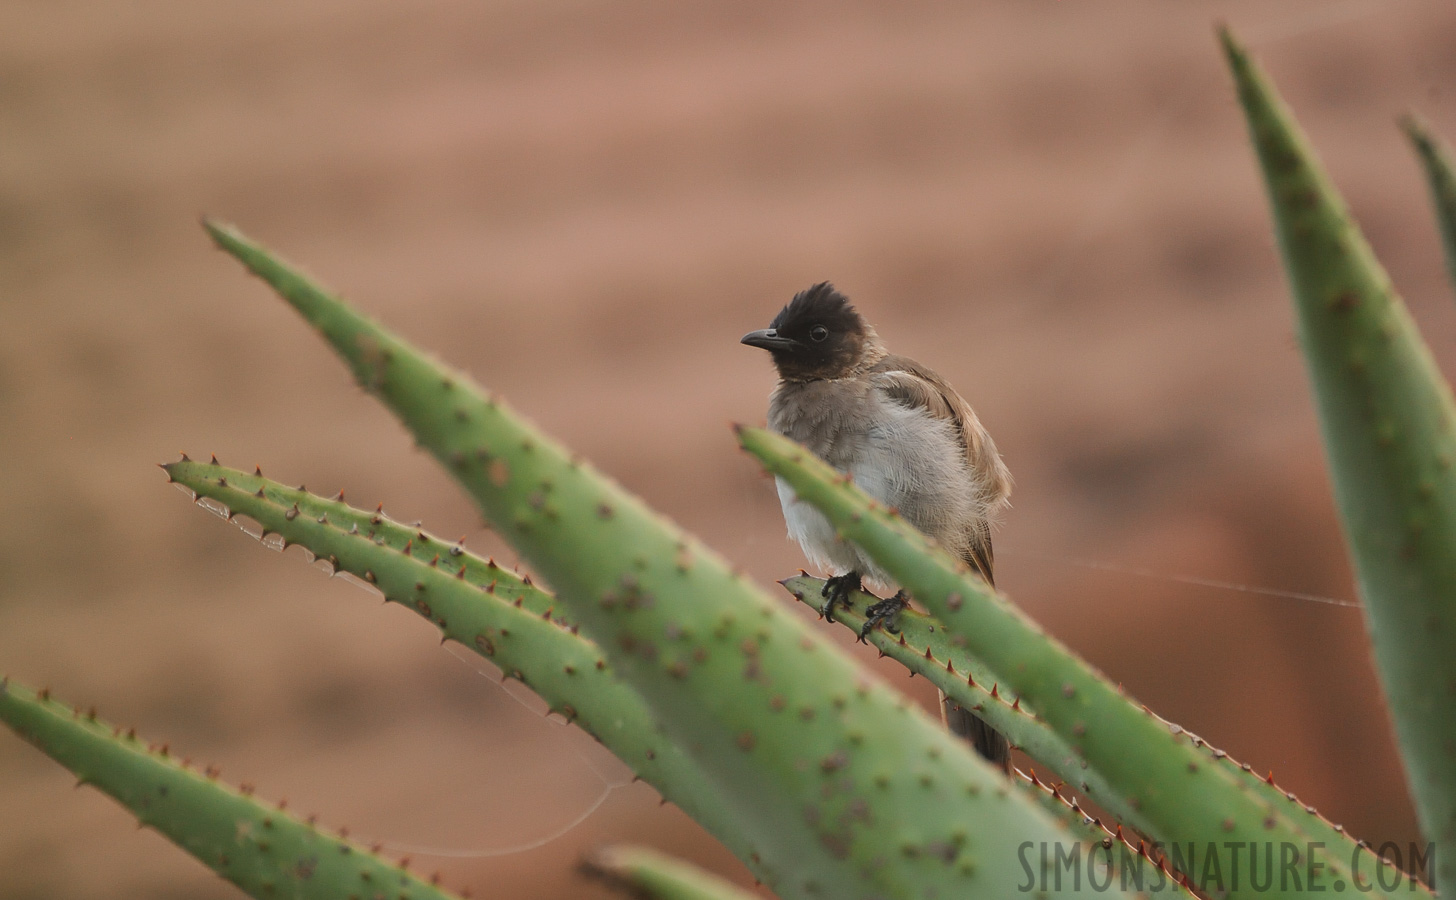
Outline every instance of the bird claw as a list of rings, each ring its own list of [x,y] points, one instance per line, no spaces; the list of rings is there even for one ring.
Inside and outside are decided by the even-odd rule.
[[[828,578],[821,589],[821,595],[827,599],[819,611],[830,624],[835,622],[833,613],[836,605],[847,609],[851,608],[849,597],[862,589],[861,575],[857,572],[849,572]]]
[[[891,633],[895,633],[899,630],[894,626],[893,621],[908,604],[908,597],[902,589],[890,598],[878,601],[867,608],[865,621],[859,632],[859,642],[865,642],[870,632],[876,628],[882,626]]]

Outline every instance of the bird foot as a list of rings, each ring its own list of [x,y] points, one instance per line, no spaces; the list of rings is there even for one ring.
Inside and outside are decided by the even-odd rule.
[[[903,589],[890,598],[878,601],[867,608],[865,621],[859,633],[859,640],[864,643],[869,633],[877,627],[882,627],[895,634],[898,630],[892,622],[908,604],[908,596]]]
[[[827,599],[819,611],[829,623],[835,622],[833,614],[835,606],[850,608],[849,596],[862,589],[862,578],[860,573],[852,571],[828,578],[821,589],[821,596]]]

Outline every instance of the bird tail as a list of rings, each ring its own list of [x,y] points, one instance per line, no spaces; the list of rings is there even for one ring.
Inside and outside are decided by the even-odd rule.
[[[953,733],[970,742],[983,757],[1000,767],[1009,775],[1011,771],[1010,746],[1006,737],[941,692],[942,718],[947,728]],[[993,558],[990,537],[987,533],[973,540],[964,555],[965,561],[994,589]]]
[[[942,717],[948,729],[954,734],[970,742],[981,756],[1001,768],[1009,775],[1011,771],[1010,745],[1008,739],[958,703],[942,693],[941,698]]]

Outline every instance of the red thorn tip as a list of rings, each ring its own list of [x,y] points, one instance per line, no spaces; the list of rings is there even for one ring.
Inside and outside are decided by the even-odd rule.
[[[180,452],[181,461],[187,462],[191,460],[185,452]]]
[[[968,672],[967,675],[967,685],[970,687],[975,687],[976,685],[972,674]]]
[[[263,474],[260,465],[255,464],[255,476],[261,477]]]
[[[999,682],[993,683],[993,687],[991,693],[992,698],[999,699]]]
[[[906,644],[905,638],[904,638],[903,633],[899,638],[898,642],[900,646],[905,646]]]
[[[376,513],[382,513],[382,509],[383,505],[381,501],[379,504],[378,502],[376,509]]]
[[[1275,782],[1272,770],[1270,770],[1265,780],[1270,786],[1274,786]]]
[[[946,672],[949,674],[955,674],[955,671],[953,667],[952,661],[948,658],[946,665]]]
[[[1034,767],[1029,768],[1029,774],[1031,782],[1035,785],[1041,786],[1042,784],[1035,772]]]
[[[1014,699],[1012,707],[1014,711],[1020,711],[1020,701],[1019,696]]]
[[[927,646],[923,657],[927,660],[933,660],[931,649]]]
[[[211,455],[211,465],[219,465],[218,459],[215,453]]]

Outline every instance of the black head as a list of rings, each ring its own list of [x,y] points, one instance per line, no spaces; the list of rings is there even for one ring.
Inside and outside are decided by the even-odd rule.
[[[742,343],[771,351],[780,376],[787,380],[809,380],[842,377],[861,365],[876,343],[873,330],[857,312],[846,297],[835,290],[829,282],[821,282],[799,293],[775,317],[770,328],[749,333],[742,338]]]

